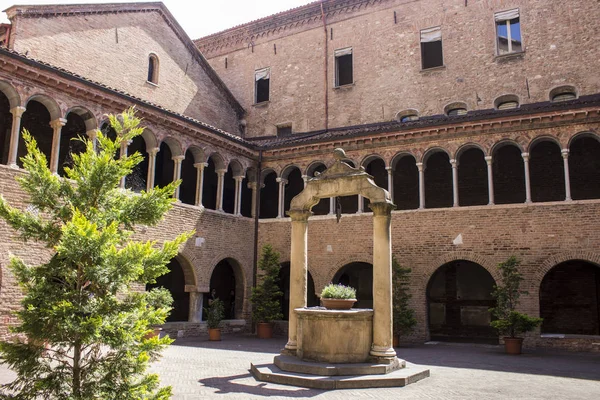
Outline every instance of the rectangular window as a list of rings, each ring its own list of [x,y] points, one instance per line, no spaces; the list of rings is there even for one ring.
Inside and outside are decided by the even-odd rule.
[[[277,136],[280,137],[284,136],[288,136],[292,134],[292,125],[280,125],[282,126],[277,126]]]
[[[352,48],[346,48],[344,49],[337,50],[334,52],[335,60],[335,86],[337,87],[345,85],[353,84],[353,69]]]
[[[269,101],[269,96],[270,74],[270,68],[263,68],[255,71],[255,102],[256,104]]]
[[[428,28],[430,29],[421,30],[420,35],[421,45],[422,67],[423,70],[443,66],[442,36],[440,27]]]
[[[497,37],[497,41],[498,55],[522,52],[523,50],[521,36],[519,9],[512,10],[496,13],[495,17]]]

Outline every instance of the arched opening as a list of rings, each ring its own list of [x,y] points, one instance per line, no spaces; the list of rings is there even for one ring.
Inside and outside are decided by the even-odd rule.
[[[155,54],[150,54],[148,60],[148,68],[147,81],[156,84],[158,84],[159,65],[158,58]]]
[[[494,152],[492,158],[493,185],[494,187],[494,200],[495,204],[501,204],[524,203],[526,199],[525,183],[524,164],[520,149],[516,146],[511,144],[507,144],[498,147]]]
[[[227,171],[224,176],[223,189],[223,211],[226,213],[233,214],[235,206],[235,187],[234,172],[231,164],[227,167]]]
[[[283,320],[289,320],[290,287],[290,262],[283,262],[279,272],[279,287],[283,294],[281,305],[281,312],[283,316]],[[307,307],[319,306],[319,299],[316,295],[314,281],[309,271],[307,271]]]
[[[338,197],[340,202],[341,208],[343,214],[353,214],[357,213],[358,209],[358,195],[354,195],[350,196],[342,196]],[[355,168],[355,163],[352,161],[347,159],[342,161]]]
[[[169,290],[173,298],[172,310],[166,320],[168,322],[188,321],[189,317],[189,311],[190,297],[188,292],[185,292],[185,288],[186,282],[183,268],[179,261],[175,258],[171,260],[167,266],[170,271],[166,274],[161,276],[156,279],[156,283],[147,285],[146,290],[159,287]]]
[[[415,158],[411,155],[404,155],[392,161],[393,175],[393,200],[398,210],[402,210],[417,209],[419,206],[419,174]]]
[[[322,198],[317,205],[313,206],[312,211],[314,215],[326,215],[329,213],[330,205],[330,198]],[[308,169],[306,174],[310,177],[314,177],[316,173],[321,173],[326,170],[325,164],[318,162],[320,163],[313,163]]]
[[[277,177],[276,172],[272,171],[267,173],[263,180],[264,187],[260,191],[260,209],[259,218],[265,219],[270,218],[276,218],[278,214],[278,206],[279,192],[278,187],[279,183],[276,181]]]
[[[373,158],[365,163],[365,169],[367,173],[373,176],[373,179],[376,185],[387,190],[388,186],[388,176],[386,168],[385,163],[382,159],[378,158]],[[370,211],[369,205],[370,203],[369,199],[365,198],[363,200],[363,211]]]
[[[581,260],[571,260],[559,264],[554,267],[544,276],[540,288],[540,315],[543,319],[541,330],[545,333],[577,334],[584,335],[600,335],[600,269],[597,265]]]
[[[203,192],[202,201],[205,208],[209,209],[216,210],[216,203],[218,183],[218,177],[216,171],[216,166],[214,161],[214,157],[210,157],[204,170]]]
[[[489,203],[488,194],[487,165],[483,151],[478,148],[469,148],[462,152],[458,158],[458,177],[459,205],[464,206],[484,205]]]
[[[425,162],[424,180],[425,186],[425,208],[434,208],[451,207],[453,203],[452,172],[448,154],[442,151],[438,151],[428,156]]]
[[[241,204],[240,209],[242,216],[247,217],[251,217],[253,212],[252,207],[252,188],[250,187],[250,183],[256,180],[256,170],[252,168],[247,169],[245,176],[242,182]]]
[[[167,185],[173,181],[174,171],[174,165],[173,156],[171,150],[169,146],[166,142],[161,142],[160,149],[156,156],[156,163],[155,176],[154,187],[163,187]]]
[[[140,192],[147,189],[148,166],[149,166],[147,150],[145,141],[142,136],[135,136],[128,146],[127,151],[128,156],[136,153],[136,152],[143,156],[143,160],[133,168],[132,172],[125,178],[125,187],[134,191],[135,192]]]
[[[491,316],[488,308],[495,307],[495,301],[491,295],[495,282],[490,273],[480,265],[470,261],[458,260],[443,265],[432,275],[427,288],[428,316],[430,335],[432,340],[480,343],[498,343],[497,334],[490,326]]]
[[[37,143],[38,147],[42,153],[46,156],[48,163],[50,162],[52,150],[53,129],[50,125],[51,117],[49,110],[40,102],[31,99],[27,104],[26,109],[22,116],[21,132],[24,129],[28,130]],[[25,156],[27,152],[23,135],[19,135],[18,156],[17,163],[19,167],[23,166],[21,158]]]
[[[4,164],[8,164],[8,158],[10,145],[10,141],[12,126],[12,115],[10,112],[10,102],[7,96],[0,90],[0,163]]]
[[[596,137],[592,136],[583,135],[574,139],[571,144],[569,150],[569,167],[571,194],[573,200],[590,199],[595,199],[600,198],[600,143]]]
[[[58,159],[58,173],[60,176],[64,176],[64,168],[73,166],[72,154],[79,154],[85,151],[85,145],[79,138],[86,138],[86,125],[84,119],[79,115],[74,112],[70,112],[67,116],[67,123],[62,127]]]
[[[197,170],[194,166],[195,161],[192,151],[188,149],[182,162],[181,171],[181,177],[182,181],[180,187],[179,199],[183,203],[193,205],[195,205],[197,185]]]
[[[531,196],[533,202],[539,202],[558,201],[565,200],[564,169],[560,146],[554,142],[549,140],[543,140],[534,143],[530,151],[530,164]]]
[[[236,319],[241,313],[242,309],[244,288],[243,281],[241,274],[241,269],[235,260],[227,258],[220,261],[215,267],[211,275],[210,284],[211,293],[215,290],[215,297],[223,301],[225,309],[225,319]],[[207,300],[204,304],[209,305]]]
[[[356,290],[357,301],[354,306],[354,308],[373,308],[373,264],[362,262],[352,262],[342,267],[333,277],[332,282],[337,284],[341,284],[352,287]]]
[[[304,182],[302,177],[301,172],[297,167],[294,167],[284,173],[283,177],[288,181],[285,187],[284,198],[284,215],[286,215],[285,212],[289,211],[290,207],[291,200],[303,190],[304,186]]]

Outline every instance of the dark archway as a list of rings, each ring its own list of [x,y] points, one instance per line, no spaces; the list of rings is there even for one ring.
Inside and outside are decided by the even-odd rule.
[[[210,281],[210,290],[216,290],[216,297],[223,301],[225,309],[225,319],[235,319],[241,313],[243,301],[243,294],[244,288],[239,266],[236,261],[228,258],[220,261],[215,267],[212,273]],[[206,301],[206,306],[209,306]]]
[[[498,343],[497,334],[490,326],[491,315],[488,309],[495,306],[495,301],[491,295],[495,282],[490,273],[480,265],[470,261],[458,260],[443,265],[432,276],[427,286],[428,318],[430,334],[432,340],[480,343]]]
[[[405,155],[396,160],[392,163],[393,171],[393,200],[398,210],[406,210],[419,208],[419,174],[415,158],[411,155]]]
[[[228,167],[223,179],[223,211],[226,213],[233,214],[235,206],[235,186],[234,173],[231,163]]]
[[[12,115],[10,112],[10,102],[7,96],[0,90],[0,163],[4,164],[8,164],[8,158],[10,146],[10,142],[12,126]]]
[[[114,141],[117,137],[116,131],[112,128],[108,122],[106,122],[101,125],[101,131],[104,136]],[[120,148],[115,152],[114,159],[118,159],[120,156]]]
[[[359,198],[357,194],[352,196],[339,196],[339,200],[341,208],[343,214],[354,214],[358,212],[358,200]],[[355,163],[352,161],[347,159],[342,161],[355,168]]]
[[[354,308],[373,308],[373,268],[372,264],[363,262],[354,262],[344,265],[334,276],[332,282],[341,284],[355,288],[357,293],[357,302],[355,303]]]
[[[169,270],[168,273],[157,278],[155,284],[150,284],[146,286],[146,290],[149,290],[153,288],[160,287],[167,289],[171,294],[173,298],[173,308],[166,321],[169,322],[188,321],[189,317],[189,310],[190,298],[189,293],[185,292],[185,286],[186,282],[183,268],[179,261],[174,258],[169,263],[167,266]]]
[[[171,150],[169,146],[166,142],[160,144],[160,149],[156,156],[156,164],[154,186],[157,187],[163,187],[167,185],[173,181],[174,171],[174,163],[172,154]]]
[[[288,181],[285,187],[284,198],[284,215],[286,215],[285,212],[289,211],[290,207],[291,200],[303,190],[304,186],[304,182],[300,171],[297,167],[293,167],[289,172],[284,178]]]
[[[485,156],[482,150],[478,148],[468,148],[458,156],[458,179],[459,201],[460,206],[466,206],[485,205],[489,203],[488,191],[487,164],[485,160]]]
[[[53,130],[50,125],[51,119],[50,111],[41,103],[31,99],[27,104],[26,109],[22,116],[21,125],[21,131],[25,129],[29,132],[36,141],[39,149],[46,156],[48,164],[51,159],[52,148]],[[18,156],[17,163],[19,167],[23,166],[21,158],[27,154],[27,151],[23,135],[19,135]]]
[[[559,145],[552,141],[548,140],[545,140],[534,143],[530,151],[530,163],[531,193],[532,201],[537,202],[560,201],[565,200],[564,165]]]
[[[600,268],[596,265],[582,260],[571,260],[554,266],[544,277],[540,287],[540,316],[544,319],[541,327],[542,333],[552,333],[590,335],[600,335]]]
[[[330,205],[330,198],[324,198],[320,199],[319,203],[312,208],[313,215],[326,215],[329,213]],[[325,164],[321,163],[313,163],[309,168],[307,174],[310,177],[314,177],[316,173],[321,173],[326,170]]]
[[[67,123],[62,127],[58,158],[58,174],[63,177],[65,174],[64,168],[73,166],[72,154],[79,154],[85,151],[85,144],[78,138],[86,138],[86,127],[84,119],[74,112],[70,112],[67,116]]]
[[[131,173],[126,178],[125,183],[125,187],[134,191],[135,192],[140,192],[147,189],[148,170],[149,166],[146,142],[141,135],[133,138],[127,149],[127,155],[134,155],[136,152],[143,156],[143,160],[135,166]]]
[[[592,136],[583,135],[574,139],[569,148],[569,169],[571,188],[571,196],[573,200],[590,199],[596,199],[600,198],[600,142],[596,137]]]
[[[283,316],[283,320],[289,320],[289,305],[290,283],[290,262],[283,262],[279,272],[279,287],[283,294],[281,302],[281,311]],[[307,307],[319,306],[319,299],[316,295],[314,281],[309,271],[307,271]]]
[[[276,181],[277,177],[276,173],[273,171],[264,176],[264,187],[260,191],[260,209],[259,218],[265,219],[270,218],[276,218],[278,215],[278,204],[279,192],[278,188],[279,183]]]
[[[203,185],[202,192],[203,190],[202,202],[204,207],[208,209],[216,210],[216,203],[218,183],[218,177],[216,171],[216,166],[214,161],[212,157],[208,159],[207,165],[204,169]]]
[[[424,182],[425,184],[425,208],[434,208],[451,207],[453,203],[452,170],[448,154],[442,151],[437,151],[429,156],[425,162]]]
[[[181,202],[186,204],[195,205],[197,184],[197,170],[194,166],[195,162],[193,153],[189,150],[187,150],[181,166],[181,177],[182,181],[180,187],[179,198]]]
[[[494,151],[492,158],[493,181],[494,191],[494,200],[495,204],[501,204],[524,203],[526,199],[525,181],[524,164],[520,149],[516,146],[511,144],[507,144],[499,147]]]
[[[388,176],[384,161],[379,158],[375,158],[365,163],[365,169],[367,173],[373,176],[373,179],[376,185],[387,190],[388,188]],[[369,207],[370,202],[369,199],[365,198],[363,200],[363,210],[368,212],[371,211]]]

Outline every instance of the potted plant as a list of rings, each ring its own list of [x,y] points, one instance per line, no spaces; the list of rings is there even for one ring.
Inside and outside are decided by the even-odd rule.
[[[253,319],[257,324],[257,336],[260,338],[272,338],[273,334],[273,330],[272,321],[283,318],[280,301],[283,294],[279,287],[279,272],[280,268],[279,253],[273,250],[272,246],[267,244],[263,247],[261,257],[258,265],[259,269],[263,272],[260,284],[253,288],[251,298]]]
[[[525,314],[515,311],[519,303],[520,294],[527,294],[527,292],[520,289],[520,282],[524,279],[518,270],[520,262],[516,257],[512,256],[506,261],[498,265],[502,276],[502,281],[501,285],[495,285],[492,294],[496,301],[496,307],[490,309],[494,319],[491,324],[500,334],[505,335],[504,340],[506,353],[511,354],[521,354],[522,344],[523,338],[517,335],[531,331],[537,327],[542,323],[542,318],[531,317]]]
[[[221,341],[221,331],[219,327],[220,323],[224,317],[224,304],[218,297],[210,302],[209,307],[205,309],[207,316],[207,323],[209,336],[209,340],[214,341]]]
[[[340,284],[329,284],[321,291],[321,301],[324,307],[328,309],[343,310],[351,309],[355,302],[357,301],[356,296],[356,291],[354,288]]]
[[[393,289],[392,293],[393,309],[393,321],[394,347],[398,346],[400,337],[412,331],[417,322],[415,315],[414,310],[409,307],[409,302],[412,297],[408,290],[410,268],[402,267],[397,261],[394,256],[392,259],[392,281]]]

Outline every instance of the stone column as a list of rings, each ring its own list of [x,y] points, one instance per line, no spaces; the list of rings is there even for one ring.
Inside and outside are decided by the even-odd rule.
[[[12,122],[11,134],[8,161],[8,165],[13,168],[18,168],[17,162],[18,148],[19,140],[20,136],[21,118],[26,109],[25,107],[18,106],[10,109],[10,111],[13,117]]]
[[[331,197],[330,200],[330,209],[328,215],[334,215],[335,213],[335,197]]]
[[[392,267],[391,244],[391,212],[394,206],[388,203],[371,203],[370,207],[373,211],[373,294],[373,308],[374,312],[373,319],[373,341],[370,355],[377,357],[395,357],[396,353],[393,348],[392,315]]]
[[[570,201],[573,199],[571,198],[570,179],[569,166],[568,162],[569,150],[567,149],[562,149],[561,154],[563,158],[564,173],[565,187],[565,201]]]
[[[290,210],[289,214],[291,218],[291,243],[290,266],[290,296],[288,334],[288,341],[285,346],[285,350],[290,353],[295,354],[297,347],[297,317],[293,309],[305,307],[307,299],[307,237],[308,219],[311,214],[311,211],[297,210]]]
[[[121,159],[127,156],[127,149],[130,142],[131,141],[125,140],[124,139],[121,143],[120,150],[120,154],[119,158]],[[126,176],[125,176],[121,178],[120,185],[121,188],[125,188],[126,184]]]
[[[208,163],[195,163],[193,164],[197,171],[196,191],[195,198],[195,205],[203,208],[202,202],[203,190],[204,172],[204,168],[208,166]]]
[[[236,216],[240,216],[241,214],[241,204],[242,186],[242,182],[244,178],[244,176],[236,176],[235,178],[234,176],[235,185],[235,189],[234,210],[234,215]]]
[[[457,160],[451,158],[450,162],[452,169],[452,177],[453,199],[453,207],[458,207],[459,205],[459,199],[458,178],[458,172],[457,170],[458,164]]]
[[[278,213],[277,218],[281,218],[284,217],[284,208],[285,190],[285,186],[288,182],[289,181],[283,178],[276,178],[276,182],[280,183],[279,184],[278,197]]]
[[[388,189],[387,187],[391,199],[393,203],[394,200],[394,196],[393,187],[394,189],[393,180],[393,168],[391,167],[386,167],[387,172],[388,176]]]
[[[202,314],[202,307],[203,297],[202,293],[195,291],[189,291],[189,311],[188,322],[201,322]]]
[[[224,182],[224,176],[228,170],[224,169],[220,169],[216,171],[218,177],[217,192],[217,211],[223,212],[223,204]]]
[[[424,164],[419,162],[416,165],[418,169],[419,179],[419,209],[424,209],[425,207],[425,196],[424,175]]]
[[[174,166],[173,183],[181,178],[181,174],[182,162],[185,158],[185,156],[183,155],[180,155],[172,157],[172,159],[174,163]],[[175,199],[179,200],[180,189],[181,185],[179,185],[176,189],[173,196]]]
[[[492,161],[492,157],[490,156],[485,156],[484,158],[487,164],[487,168],[488,190],[488,205],[494,205],[494,193],[493,178]]]
[[[248,184],[248,188],[250,188],[252,192],[251,199],[251,217],[254,218],[256,217],[256,205],[258,193],[257,187],[258,189],[258,184],[255,182],[249,182]]]
[[[156,159],[157,154],[160,150],[160,148],[156,147],[157,148],[153,148],[148,151],[149,159],[147,178],[147,191],[150,191],[154,186],[155,177]]]
[[[86,134],[88,138],[92,143],[94,151],[96,152],[97,150],[97,136],[98,130],[96,129],[92,129],[88,131],[87,130]]]
[[[302,175],[303,183],[303,189],[306,188],[307,180],[308,182],[309,176],[307,175]]]
[[[524,152],[523,154],[522,152],[522,157],[524,161],[524,170],[525,180],[526,198],[525,203],[532,203],[531,196],[530,174],[529,171],[529,153]]]
[[[359,194],[357,197],[358,197],[358,200],[357,213],[363,213],[364,211],[364,200],[363,196]]]
[[[50,122],[50,125],[53,129],[53,134],[51,151],[50,164],[50,169],[52,173],[56,174],[58,170],[58,165],[60,146],[61,133],[62,127],[66,125],[67,120],[63,118],[58,118]]]

